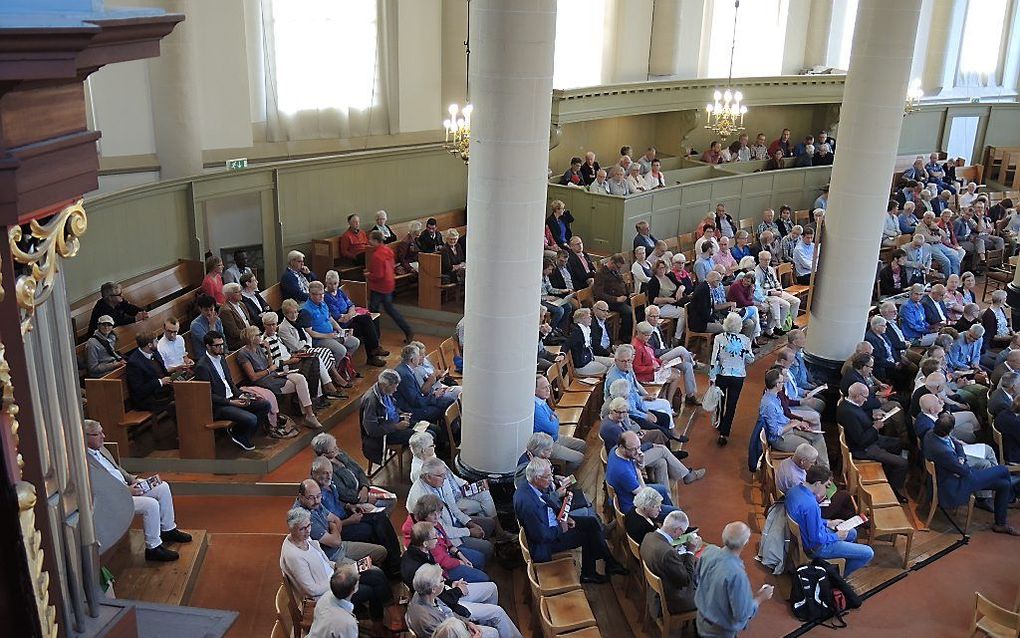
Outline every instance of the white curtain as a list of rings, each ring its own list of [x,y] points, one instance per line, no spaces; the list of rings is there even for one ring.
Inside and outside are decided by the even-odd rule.
[[[957,75],[957,86],[966,87],[984,87],[997,85],[997,73],[999,68],[1002,39],[1007,17],[1008,0],[970,0],[967,7]]]
[[[317,139],[348,138],[390,134],[391,120],[388,98],[390,91],[389,52],[394,40],[389,32],[392,0],[358,0],[354,2],[338,2],[334,0],[261,0],[263,69],[267,139],[272,142]]]
[[[557,90],[602,85],[602,67],[605,30],[606,0],[557,0],[557,15],[553,85]]]
[[[733,57],[733,77],[744,77],[780,75],[782,69],[789,5],[788,0],[743,0],[740,5],[737,15],[735,51]],[[729,72],[731,49],[733,41],[735,4],[733,0],[711,0],[711,30],[707,38],[709,43],[707,73],[709,78],[726,78]]]

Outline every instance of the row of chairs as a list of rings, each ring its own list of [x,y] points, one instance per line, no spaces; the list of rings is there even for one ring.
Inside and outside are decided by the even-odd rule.
[[[519,541],[525,562],[531,598],[532,619],[535,623],[534,632],[545,638],[601,638],[591,606],[581,585],[575,551],[555,553],[549,562],[535,563],[532,559],[523,527],[519,534]]]

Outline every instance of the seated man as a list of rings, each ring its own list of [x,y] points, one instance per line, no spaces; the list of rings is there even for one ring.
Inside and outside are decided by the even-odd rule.
[[[354,354],[360,346],[360,340],[353,336],[353,330],[346,330],[331,316],[329,308],[325,301],[325,287],[323,283],[318,281],[308,283],[308,298],[302,306],[302,310],[307,313],[310,319],[310,326],[307,331],[312,336],[314,347],[323,347],[329,349],[337,362],[341,361],[345,356],[350,355],[352,359]]]
[[[326,557],[332,560],[346,558],[356,562],[370,556],[373,565],[382,565],[387,557],[387,550],[380,545],[357,541],[341,539],[343,524],[338,517],[323,506],[323,496],[318,483],[310,478],[300,482],[297,489],[298,494],[292,507],[296,508],[300,507],[308,511],[311,517],[310,537],[318,542]]]
[[[794,452],[800,444],[806,442],[814,447],[818,452],[818,458],[828,462],[828,454],[823,434],[804,421],[790,419],[785,414],[778,395],[783,385],[784,375],[781,369],[771,369],[765,373],[765,391],[760,402],[759,411],[759,419],[763,419],[767,442],[769,446],[779,451]]]
[[[340,256],[346,260],[363,266],[365,262],[365,252],[368,246],[368,238],[365,232],[360,229],[360,217],[356,214],[352,214],[347,217],[348,229],[341,235],[339,247]]]
[[[679,345],[674,347],[666,343],[661,328],[661,309],[656,305],[652,304],[645,307],[645,321],[653,328],[647,344],[652,349],[656,357],[664,364],[678,358],[682,361],[677,367],[683,376],[685,402],[689,405],[700,405],[700,401],[697,396],[697,382],[694,372],[694,356],[684,347]],[[679,329],[674,334],[680,334]]]
[[[353,503],[344,501],[339,489],[333,480],[334,467],[328,457],[316,456],[311,465],[310,478],[316,482],[320,489],[322,506],[339,519],[342,539],[353,541],[358,541],[375,545],[381,547],[385,552],[377,552],[373,559],[373,564],[379,567],[391,577],[398,573],[401,547],[394,528],[385,512],[365,513],[373,507],[366,503]]]
[[[901,504],[908,500],[901,493],[906,477],[909,462],[900,455],[903,448],[899,438],[879,434],[879,430],[886,424],[881,417],[882,411],[877,408],[871,409],[866,408],[870,391],[864,383],[855,383],[850,386],[846,397],[838,404],[836,418],[838,424],[843,426],[847,445],[854,458],[880,462],[892,488]]]
[[[661,527],[656,531],[645,534],[640,544],[640,556],[648,570],[661,579],[666,597],[667,608],[670,614],[686,613],[695,609],[696,567],[695,553],[701,546],[703,541],[696,535],[691,535],[684,543],[674,546],[687,532],[689,525],[688,515],[679,510],[675,510],[666,515]]]
[[[418,347],[412,344],[404,346],[401,350],[401,363],[395,370],[401,378],[395,396],[398,409],[411,414],[411,420],[415,422],[422,421],[437,422],[444,417],[445,409],[457,399],[453,394],[436,395],[431,393],[423,393],[421,384],[419,383],[416,368],[421,364],[422,354]],[[451,429],[456,425],[451,423]]]
[[[799,298],[785,291],[774,268],[770,265],[772,258],[771,252],[767,250],[762,250],[757,257],[758,266],[753,270],[757,285],[759,285],[766,296],[765,303],[769,308],[769,319],[765,331],[780,336],[786,333],[780,327],[786,324],[788,316],[797,317],[801,303]]]
[[[442,234],[438,229],[438,221],[434,218],[427,218],[425,230],[420,234],[416,240],[419,252],[428,253],[437,253],[443,244]]]
[[[610,257],[606,264],[599,269],[594,277],[593,288],[594,299],[606,302],[610,309],[620,314],[620,334],[626,336],[632,334],[632,310],[629,304],[629,285],[623,280],[622,272],[627,261],[622,254],[618,253]]]
[[[951,508],[966,504],[972,493],[991,489],[994,493],[994,524],[991,531],[1020,537],[1020,530],[1008,524],[1007,509],[1013,496],[1009,470],[1004,466],[997,465],[983,469],[972,469],[964,452],[963,444],[951,437],[952,423],[947,419],[940,419],[924,439],[922,449],[924,456],[934,464],[938,481],[940,505]]]
[[[445,506],[440,514],[440,522],[444,528],[451,543],[458,547],[462,545],[483,555],[487,563],[494,549],[492,540],[496,531],[496,519],[478,515],[472,517],[463,512],[456,503],[461,493],[455,493],[447,479],[449,469],[441,459],[433,457],[423,461],[420,477],[412,484],[408,493],[406,506],[408,511],[413,511],[419,498],[427,494],[434,494],[440,498]]]
[[[680,476],[667,474],[665,483],[645,483],[642,473],[644,469],[644,455],[641,449],[642,444],[640,438],[634,432],[627,432],[620,436],[618,445],[608,456],[605,479],[607,484],[615,490],[621,511],[624,515],[633,508],[633,497],[642,487],[649,486],[657,490],[664,497],[663,512],[667,513],[674,509],[671,497],[671,482],[680,478]],[[688,473],[684,478],[692,477],[693,473]],[[705,474],[701,473],[694,481]]]
[[[102,425],[97,421],[86,419],[83,423],[89,472],[106,471],[130,490],[136,515],[141,513],[145,538],[145,559],[152,561],[174,561],[180,557],[164,543],[186,543],[192,540],[192,536],[179,530],[175,521],[173,501],[169,485],[156,475],[143,480],[127,472],[117,464],[104,445],[105,439]]]
[[[567,352],[572,359],[574,367],[574,372],[577,376],[592,377],[602,376],[612,364],[612,358],[604,355],[597,355],[595,351],[595,334],[592,328],[592,310],[582,307],[573,313],[573,326],[570,330],[567,340],[563,345],[563,351]],[[608,337],[604,333],[600,333],[599,338]]]
[[[924,306],[922,305],[921,300],[924,295],[924,285],[915,283],[911,288],[909,299],[903,303],[899,310],[900,324],[904,335],[912,344],[927,347],[933,344],[939,324],[932,325],[928,323]]]
[[[606,375],[604,386],[605,399],[610,399],[609,393],[612,383],[619,379],[626,379],[630,385],[630,393],[628,397],[631,417],[644,429],[658,428],[669,438],[676,438],[673,429],[672,408],[668,401],[653,397],[637,380],[632,367],[635,354],[634,347],[629,344],[620,344],[614,352],[614,365]]]
[[[381,372],[376,383],[362,396],[360,406],[360,424],[363,455],[372,462],[379,463],[383,462],[384,445],[407,444],[414,431],[411,427],[409,414],[399,412],[394,397],[401,380],[399,374],[390,368]],[[435,426],[430,426],[428,430],[438,442],[438,430]]]
[[[187,354],[184,340],[180,335],[180,325],[178,319],[171,317],[164,321],[163,332],[157,343],[157,350],[170,374],[194,367],[194,362]]]
[[[841,558],[847,560],[844,576],[848,576],[858,569],[867,565],[874,558],[874,551],[867,545],[854,543],[857,537],[856,529],[835,531],[841,519],[824,519],[821,514],[819,502],[825,499],[828,485],[831,481],[832,475],[830,469],[816,465],[808,469],[804,481],[788,490],[785,498],[787,513],[799,526],[801,534],[800,543],[805,553],[810,556],[826,559]]]
[[[776,486],[784,495],[805,480],[807,470],[816,465],[818,458],[817,450],[807,443],[802,443],[797,448],[792,456],[782,460],[775,468],[775,476]],[[822,517],[826,519],[844,519],[852,518],[856,513],[852,499],[848,491],[843,489],[839,489],[828,499],[828,503],[821,504]]]
[[[607,454],[619,443],[620,436],[627,431],[635,432],[642,440],[642,451],[647,453],[653,444],[668,448],[669,440],[663,432],[656,428],[644,430],[629,417],[630,407],[627,397],[630,391],[630,383],[625,379],[619,379],[612,384],[611,393],[611,399],[604,403],[599,434],[604,444]],[[686,451],[670,452],[678,459],[683,459],[689,455]]]
[[[584,250],[582,238],[575,234],[570,239],[568,243],[570,253],[567,264],[572,280],[574,289],[579,290],[593,283],[597,269],[598,263],[588,254]]]
[[[319,598],[314,608],[312,623],[308,634],[309,638],[329,637],[342,638],[356,638],[359,634],[358,620],[354,613],[355,606],[352,598],[359,589],[360,575],[356,565],[348,563],[338,566],[329,581],[329,589]],[[373,621],[373,635],[383,635],[384,630],[381,621]]]
[[[495,604],[473,603],[468,605],[456,605],[463,611],[467,611],[471,614],[468,618],[460,615],[445,603],[442,597],[447,588],[442,569],[438,564],[422,564],[413,576],[412,585],[414,594],[407,606],[405,617],[408,628],[419,638],[440,638],[437,628],[447,620],[455,620],[463,623],[465,632],[476,638],[521,638],[521,634],[503,609]]]
[[[572,492],[571,515],[575,518],[582,516],[586,516],[595,518],[601,530],[601,522],[594,510],[591,499],[573,482],[568,483],[568,476],[554,475],[553,480],[543,494],[550,506],[559,511],[567,492]],[[525,452],[518,460],[514,482],[515,489],[520,490],[526,485],[527,481],[525,470],[527,465],[536,458],[551,462],[553,442],[550,436],[544,433],[534,433],[528,439]]]
[[[635,430],[624,426],[623,421],[628,415],[624,412],[629,409],[624,398],[618,397],[610,401],[609,412],[603,420],[600,433],[607,450],[607,458],[611,458],[615,450],[623,446],[624,434],[631,434],[638,439],[642,468],[648,471],[653,483],[660,485],[668,485],[670,481],[682,479],[688,484],[702,478],[706,473],[705,469],[690,470],[679,460],[688,456],[686,451],[673,451],[662,442],[656,443],[652,440],[662,440],[660,430]]]
[[[795,351],[788,347],[781,347],[777,353],[776,364],[783,368],[787,373],[784,383],[784,389],[787,397],[793,407],[800,407],[821,414],[826,409],[824,400],[816,396],[808,397],[806,392],[799,386],[793,372],[796,361]]]
[[[1020,373],[1020,350],[1014,350],[1007,353],[1002,362],[997,365],[993,371],[989,379],[992,384],[997,386],[1004,375],[1013,372]]]
[[[981,351],[985,330],[982,324],[973,324],[967,331],[960,334],[948,353],[948,360],[950,369],[956,372],[971,372],[984,374],[980,365]]]
[[[1007,372],[1002,375],[999,380],[998,386],[989,396],[987,407],[988,414],[995,418],[1005,410],[1010,409],[1014,401],[1020,394],[1020,372]]]
[[[911,369],[901,357],[902,350],[898,350],[894,338],[890,336],[889,323],[887,319],[881,315],[874,315],[869,321],[869,327],[865,334],[865,339],[873,348],[873,356],[875,367],[874,374],[877,378],[902,388],[917,370]]]
[[[103,315],[97,319],[97,327],[95,331],[86,343],[85,354],[87,377],[92,378],[100,378],[125,365],[124,359],[117,350],[117,336],[114,331],[114,322],[111,316]]]
[[[299,303],[304,303],[308,298],[308,283],[317,280],[317,276],[304,263],[304,254],[297,250],[293,250],[288,253],[288,267],[281,276],[280,285],[281,298],[286,299],[292,299]]]
[[[129,393],[129,400],[136,409],[158,413],[168,409],[173,411],[173,395],[169,373],[156,349],[156,338],[152,332],[142,332],[136,335],[137,348],[128,354],[125,375]]]
[[[241,332],[246,328],[256,324],[255,318],[251,314],[247,306],[242,300],[242,290],[239,283],[227,283],[223,288],[224,302],[220,309],[219,317],[223,327],[223,333],[227,343],[227,349],[232,352],[239,349],[245,345],[241,338]]]
[[[200,359],[205,351],[205,337],[208,332],[213,331],[223,335],[223,325],[219,316],[214,298],[209,295],[203,294],[198,296],[197,303],[199,314],[190,324],[190,331],[192,343],[192,352],[195,353],[196,359]]]
[[[994,423],[996,429],[1002,434],[1004,462],[1008,464],[1020,464],[1020,400],[1014,399],[1008,409],[1001,410],[995,417]]]
[[[844,396],[848,396],[850,385],[859,382],[865,384],[869,389],[869,396],[867,404],[863,407],[867,410],[881,409],[884,415],[892,413],[887,424],[890,428],[886,431],[891,435],[906,440],[907,422],[904,412],[894,410],[902,407],[898,402],[888,399],[893,389],[887,384],[883,383],[872,376],[875,360],[872,354],[873,348],[870,343],[865,341],[858,344],[857,351],[852,358],[848,360],[849,365],[841,378],[840,389]]]
[[[548,403],[552,388],[546,376],[537,375],[535,385],[533,433],[543,432],[549,435],[554,441],[552,459],[564,462],[568,473],[576,472],[583,461],[586,444],[584,440],[565,435],[561,436],[559,432],[560,425],[558,417]]]
[[[686,307],[687,315],[687,329],[696,332],[721,333],[723,329],[721,318],[737,308],[735,302],[727,301],[725,288],[722,282],[723,276],[718,272],[714,270],[707,273],[705,280],[697,284]],[[756,320],[747,317],[742,320],[741,333],[753,340],[758,325]]]
[[[376,499],[370,496],[371,483],[363,468],[347,453],[339,448],[335,437],[329,433],[321,432],[312,439],[310,446],[315,457],[321,456],[330,460],[332,467],[332,479],[342,503],[355,505],[360,504],[368,504],[391,509],[396,500]]]
[[[925,379],[924,383],[915,390],[911,399],[910,416],[915,417],[921,412],[921,401],[927,395],[936,395],[940,400],[939,412],[944,411],[951,414],[955,424],[954,435],[961,440],[967,443],[973,443],[977,441],[976,433],[981,427],[975,413],[967,409],[966,405],[953,399],[949,393],[946,377],[941,371],[931,372]],[[918,433],[919,441],[923,433]]]
[[[101,287],[101,298],[96,302],[90,317],[88,332],[93,334],[98,326],[100,317],[105,315],[112,318],[115,326],[127,325],[148,318],[148,314],[145,310],[126,301],[121,293],[122,285],[112,282],[106,282]]]
[[[232,441],[247,452],[256,449],[251,437],[259,430],[259,423],[267,419],[270,408],[269,402],[253,396],[245,396],[236,385],[223,355],[225,344],[224,336],[216,331],[209,331],[204,338],[204,355],[195,366],[194,381],[208,381],[210,385],[213,413],[213,418],[233,421],[233,425],[227,428],[227,433]]]
[[[548,562],[554,553],[581,547],[581,571],[580,582],[585,583],[607,583],[611,574],[624,575],[630,573],[612,555],[594,517],[584,517],[560,516],[560,510],[554,510],[543,496],[553,481],[552,467],[547,460],[535,458],[525,468],[525,475],[528,485],[515,491],[513,500],[516,517],[525,533],[532,559],[536,562]],[[597,572],[596,562],[599,558],[605,560],[606,576]]]

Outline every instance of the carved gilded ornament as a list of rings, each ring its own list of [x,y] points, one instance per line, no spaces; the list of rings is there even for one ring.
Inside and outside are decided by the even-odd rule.
[[[46,638],[54,638],[58,635],[56,619],[56,608],[49,604],[49,575],[43,568],[44,554],[42,548],[42,536],[36,527],[34,508],[37,500],[35,487],[31,483],[19,480],[15,485],[19,508],[19,520],[25,547],[27,563],[35,597],[42,636]],[[0,405],[3,413],[7,418],[19,470],[24,466],[24,459],[18,450],[20,425],[17,419],[19,408],[14,399],[14,388],[9,365],[6,360],[6,348],[0,341]],[[0,301],[4,299],[6,293],[2,285],[2,272],[0,272]]]
[[[9,228],[9,241],[13,259],[16,263],[27,267],[27,273],[19,274],[15,284],[15,294],[21,313],[21,331],[23,335],[32,329],[31,322],[36,307],[45,302],[52,293],[54,280],[58,271],[60,258],[70,258],[76,255],[80,245],[79,238],[87,230],[87,219],[81,198],[50,218],[44,225],[35,220],[30,221],[27,230],[21,225]]]

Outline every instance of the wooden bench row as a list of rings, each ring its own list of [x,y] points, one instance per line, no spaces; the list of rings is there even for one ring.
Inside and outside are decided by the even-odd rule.
[[[215,445],[214,430],[229,427],[230,421],[215,420],[213,416],[210,383],[201,381],[174,381],[173,387],[180,452],[180,458],[199,459],[215,459]],[[128,451],[130,429],[155,421],[158,415],[145,411],[136,410],[131,406],[128,388],[124,377],[126,368],[121,367],[98,379],[85,379],[85,385],[88,399],[87,410],[89,417],[103,423],[109,439],[123,446],[122,450]],[[342,288],[355,304],[362,306],[366,303],[367,293],[365,282],[343,282]],[[261,293],[271,307],[278,309],[282,302],[279,283]],[[245,376],[236,361],[236,351],[225,358],[234,381],[241,385]],[[192,351],[190,332],[182,332],[178,337],[183,339],[187,353],[194,361],[201,355]],[[118,349],[125,354],[136,347],[132,336],[130,344],[121,343]],[[78,348],[84,350],[84,344]]]
[[[153,270],[120,282],[122,293],[127,301],[148,311],[152,314],[159,314],[168,306],[173,305],[177,299],[200,287],[204,274],[204,268],[201,262],[193,260],[179,260],[174,263]],[[89,337],[88,328],[92,310],[101,297],[98,291],[71,303],[70,308],[71,319],[76,341],[81,341]]]

